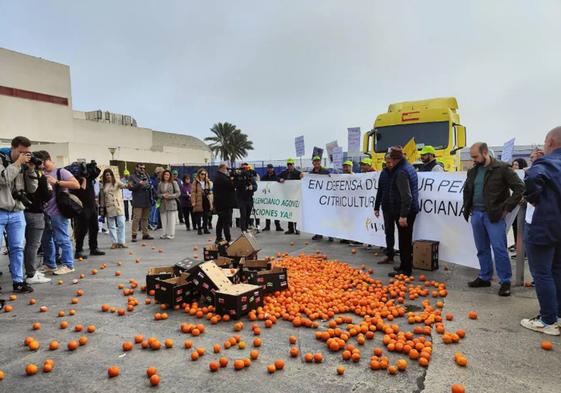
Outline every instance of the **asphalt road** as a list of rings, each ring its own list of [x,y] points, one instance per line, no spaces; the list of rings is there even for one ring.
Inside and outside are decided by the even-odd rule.
[[[126,306],[126,298],[118,288],[119,282],[127,285],[130,277],[144,285],[146,270],[151,267],[172,265],[185,257],[202,256],[202,248],[209,240],[208,235],[199,236],[178,226],[175,241],[155,240],[142,247],[140,243],[130,244],[133,255],[127,250],[110,250],[108,236],[100,235],[100,245],[108,254],[76,263],[76,273],[61,277],[64,282],[36,285],[34,294],[18,296],[18,300],[6,302],[15,308],[11,313],[0,312],[0,369],[6,376],[0,383],[0,392],[60,391],[75,392],[133,392],[154,389],[172,392],[409,392],[446,393],[455,382],[464,385],[467,392],[521,392],[538,390],[543,393],[560,391],[559,382],[561,339],[528,331],[519,325],[520,319],[539,314],[533,288],[515,287],[511,298],[497,297],[498,287],[472,290],[465,283],[477,276],[475,270],[447,263],[450,269],[433,272],[423,272],[428,279],[446,283],[449,291],[443,312],[454,314],[454,320],[446,323],[446,330],[465,329],[468,335],[457,345],[445,345],[438,334],[433,333],[434,350],[428,370],[410,361],[408,370],[392,377],[385,371],[371,371],[368,360],[374,347],[382,346],[382,335],[378,334],[362,348],[363,358],[359,363],[343,362],[340,353],[328,353],[324,343],[315,339],[313,329],[297,328],[282,320],[268,330],[260,320],[262,344],[259,358],[247,369],[235,371],[232,366],[234,360],[249,357],[254,336],[248,322],[240,334],[247,347],[243,350],[233,348],[212,354],[213,344],[221,344],[234,334],[232,322],[212,325],[205,319],[206,332],[195,338],[181,332],[180,323],[198,323],[202,321],[179,311],[168,311],[169,320],[155,322],[153,313],[162,312],[156,304],[145,305],[146,294],[136,291],[134,295],[142,303],[124,316],[101,312],[100,307],[105,303],[118,308]],[[310,235],[292,236],[271,232],[257,235],[262,249],[260,257],[286,251],[294,255],[313,252],[318,248],[329,257],[359,267],[362,263],[374,269],[374,277],[385,280],[392,266],[377,266],[374,252],[359,248],[353,256],[349,246],[323,241],[313,242]],[[158,351],[142,350],[138,345],[125,354],[121,348],[124,341],[133,341],[136,334],[157,337],[162,343],[167,339],[175,340],[175,347]],[[42,368],[44,361],[49,358],[55,361],[54,370],[48,374],[39,371],[35,376],[27,376],[24,371],[27,364],[32,363]],[[0,258],[1,284],[5,291],[1,298],[7,298],[10,285],[6,255]],[[190,359],[191,350],[184,349],[183,341],[191,339],[195,348],[205,347],[207,353],[196,362]],[[231,361],[227,368],[211,373],[207,365],[224,355]],[[321,352],[325,356],[322,364],[306,364],[302,357],[305,352]],[[146,373],[147,367],[156,367],[161,380],[159,387],[151,387]],[[297,335],[301,357],[290,358],[288,338]],[[67,341],[78,339],[87,335],[88,343],[74,351],[66,350]],[[285,359],[285,369],[269,375],[265,368],[277,359]],[[32,353],[23,343],[28,335],[40,342],[40,349]],[[464,368],[457,366],[453,358],[455,352],[462,352],[470,363]],[[97,326],[95,333],[76,333],[73,328],[77,324]],[[107,368],[114,365],[120,367],[120,376],[108,379]],[[552,341],[554,348],[550,352],[541,349],[542,340]],[[70,304],[78,289],[85,291],[78,304]],[[60,341],[59,350],[51,351],[47,348],[52,340]],[[404,355],[389,353],[390,363],[394,363]],[[342,364],[346,370],[343,376],[338,376],[335,369]],[[468,319],[469,310],[480,314],[477,320]],[[71,282],[82,273],[86,275],[77,285]],[[59,329],[62,320],[68,321],[69,329]],[[34,322],[42,323],[40,331],[31,329]],[[39,312],[40,305],[49,307],[46,313]],[[28,305],[30,297],[37,300],[37,305]],[[397,323],[409,330],[404,319]],[[74,316],[67,315],[71,308],[77,310]],[[58,311],[65,311],[66,317],[58,317]],[[423,299],[419,298],[412,304],[419,305]],[[90,274],[94,268],[100,272],[96,275]],[[115,276],[115,270],[121,270],[121,276]],[[107,269],[99,269],[104,262]],[[319,328],[328,328],[326,322]],[[162,234],[156,230],[155,238]]]

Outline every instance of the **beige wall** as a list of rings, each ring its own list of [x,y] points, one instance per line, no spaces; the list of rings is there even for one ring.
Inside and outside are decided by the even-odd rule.
[[[17,135],[24,135],[35,141],[50,141],[61,142],[66,141],[72,129],[72,116],[70,76],[70,68],[64,65],[25,55],[15,52],[0,48],[0,85],[68,98],[69,106],[61,105],[5,96],[0,96],[0,139],[11,139]]]

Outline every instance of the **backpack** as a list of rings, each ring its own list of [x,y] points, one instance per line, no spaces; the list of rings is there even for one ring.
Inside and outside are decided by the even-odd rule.
[[[55,193],[56,203],[60,213],[64,217],[68,219],[76,218],[82,213],[83,209],[83,204],[77,196],[64,192],[60,192],[60,185],[56,183],[55,188]],[[61,181],[60,173],[61,169],[59,168],[57,171],[57,180]]]

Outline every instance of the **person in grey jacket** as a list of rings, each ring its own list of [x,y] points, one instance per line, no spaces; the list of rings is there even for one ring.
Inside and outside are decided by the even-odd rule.
[[[177,201],[181,193],[177,182],[172,177],[170,170],[163,170],[156,192],[157,197],[160,201],[160,215],[162,222],[162,226],[164,233],[161,239],[174,239],[175,235],[175,216],[176,218],[178,208]]]
[[[31,143],[29,139],[23,136],[13,138],[9,150],[0,150],[0,235],[6,230],[9,252],[10,270],[12,278],[14,292],[26,293],[33,292],[33,288],[25,282],[23,274],[25,229],[26,225],[24,211],[29,201],[26,194],[36,192],[38,185],[38,175],[35,171],[35,166],[31,158]]]
[[[154,239],[148,234],[148,220],[150,213],[152,202],[152,194],[150,181],[145,172],[145,164],[141,163],[137,163],[135,172],[129,178],[129,188],[132,193],[133,221],[132,226],[132,242],[136,242],[139,220],[141,223],[141,227],[144,240],[150,240]]]

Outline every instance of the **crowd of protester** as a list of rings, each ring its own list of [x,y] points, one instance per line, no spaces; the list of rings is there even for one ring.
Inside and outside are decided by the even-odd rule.
[[[187,174],[180,180],[177,172],[158,167],[150,177],[143,162],[136,164],[134,172],[124,171],[122,179],[118,179],[110,168],[101,173],[94,161],[81,172],[74,172],[57,166],[46,150],[31,152],[31,142],[22,135],[12,139],[11,148],[0,149],[0,230],[5,234],[14,292],[33,292],[31,285],[50,282],[47,274],[62,275],[74,272],[74,259],[88,259],[84,249],[84,240],[88,234],[89,256],[106,255],[98,248],[99,216],[106,223],[112,249],[126,248],[125,223],[131,219],[131,242],[137,242],[139,229],[143,240],[154,240],[149,231],[162,230],[161,240],[174,240],[177,221],[200,234],[211,234],[213,215],[217,215],[216,242],[232,241],[233,209],[239,209],[240,215],[237,224],[243,233],[260,224],[254,215],[253,198],[260,179],[251,166],[244,164],[234,172],[227,163],[220,163],[214,183],[202,167],[192,178]],[[505,217],[520,204],[527,204],[523,239],[540,306],[540,316],[520,321],[523,327],[553,335],[560,335],[558,319],[561,315],[561,191],[561,127],[547,134],[544,150],[536,150],[531,154],[530,167],[524,159],[516,159],[510,164],[496,159],[485,143],[479,142],[471,146],[470,153],[474,166],[468,170],[464,191],[463,213],[466,220],[471,223],[480,269],[478,277],[468,283],[469,287],[491,287],[495,268],[499,279],[499,296],[510,296],[512,276]],[[393,263],[396,253],[394,236],[397,228],[400,263],[389,276],[412,275],[413,231],[419,211],[418,172],[441,172],[445,170],[433,147],[425,146],[421,152],[422,166],[416,169],[406,158],[401,146],[393,146],[387,153],[378,184],[374,214],[384,218],[386,240],[385,255],[380,264]],[[277,174],[271,164],[262,180],[284,182],[301,180],[305,175],[294,167],[294,160],[288,159],[286,169]],[[329,170],[321,166],[320,157],[313,157],[311,174],[331,176]],[[361,173],[373,171],[371,159],[366,158],[360,161]],[[296,223],[289,221],[286,235],[299,235]],[[352,162],[344,162],[344,174],[352,174]],[[276,232],[284,231],[279,220],[274,221]],[[263,231],[271,231],[271,220],[267,219]],[[525,170],[524,182],[515,170]],[[71,224],[75,246],[68,230]],[[312,239],[320,240],[324,237],[317,233]],[[341,243],[358,244],[342,238]],[[513,226],[517,240],[517,222]]]

